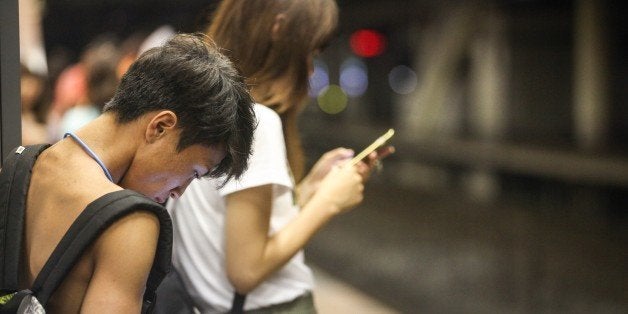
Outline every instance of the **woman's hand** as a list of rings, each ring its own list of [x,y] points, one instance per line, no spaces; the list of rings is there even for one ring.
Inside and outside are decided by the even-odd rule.
[[[297,195],[297,202],[301,207],[305,205],[316,191],[318,188],[320,183],[330,171],[332,167],[337,166],[354,156],[354,151],[346,148],[337,148],[324,154],[316,163],[308,174],[299,184],[296,189]]]
[[[356,165],[358,167],[358,171],[362,177],[364,182],[368,181],[370,175],[374,169],[381,169],[381,160],[385,158],[395,152],[395,148],[391,145],[381,147],[374,151]]]
[[[358,167],[346,163],[342,166],[333,167],[321,182],[319,187],[312,199],[319,199],[327,203],[332,211],[331,214],[338,214],[346,211],[352,208],[358,204],[363,200],[363,195],[364,187],[362,177],[358,171]]]

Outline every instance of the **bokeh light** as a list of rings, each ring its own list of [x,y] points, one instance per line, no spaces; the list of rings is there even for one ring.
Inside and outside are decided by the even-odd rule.
[[[361,57],[368,58],[374,57],[382,54],[386,47],[386,40],[385,36],[381,33],[375,30],[369,29],[361,29],[356,31],[351,35],[350,40],[350,45],[353,52],[357,55]]]
[[[359,59],[352,57],[345,60],[340,67],[340,86],[350,97],[357,97],[363,95],[368,87],[368,77],[366,65]]]
[[[309,79],[309,86],[310,84],[309,93],[310,97],[315,97],[319,95],[322,90],[326,88],[329,84],[329,73],[327,65],[323,60],[315,59],[313,63],[314,70],[312,74]]]
[[[332,84],[328,86],[328,87],[321,91],[317,98],[319,106],[323,112],[330,114],[336,114],[342,112],[346,108],[348,100],[348,96],[342,89],[340,86]]]
[[[397,93],[403,95],[411,93],[416,89],[418,81],[417,76],[414,70],[404,65],[400,65],[395,67],[390,71],[388,76],[389,84],[392,90]]]

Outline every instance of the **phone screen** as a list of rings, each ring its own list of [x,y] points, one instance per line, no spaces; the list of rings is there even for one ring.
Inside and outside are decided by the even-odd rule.
[[[395,133],[394,129],[389,129],[387,132],[378,138],[361,152],[357,155],[351,160],[351,165],[355,165],[356,164],[369,155],[369,154],[385,144],[394,134]]]

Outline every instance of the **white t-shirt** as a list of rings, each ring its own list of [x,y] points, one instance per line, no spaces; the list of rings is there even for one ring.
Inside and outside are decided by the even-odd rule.
[[[299,209],[293,202],[293,194],[294,184],[289,170],[280,117],[272,110],[262,105],[256,104],[255,109],[258,125],[254,135],[253,150],[248,169],[238,181],[232,180],[220,190],[215,189],[220,181],[209,179],[194,180],[179,199],[175,201],[169,201],[167,207],[171,214],[174,227],[173,262],[192,298],[203,313],[224,312],[229,310],[233,301],[234,289],[226,276],[225,257],[224,223],[226,208],[224,196],[248,188],[269,184],[273,184],[273,200],[269,234],[275,233],[298,215]],[[313,285],[312,271],[305,264],[302,250],[284,266],[247,295],[245,305],[245,310],[253,309],[290,301],[312,289]]]

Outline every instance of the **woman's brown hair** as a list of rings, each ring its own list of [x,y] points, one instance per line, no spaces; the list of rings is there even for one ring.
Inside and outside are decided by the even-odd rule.
[[[223,0],[216,10],[206,33],[218,44],[237,66],[251,87],[251,93],[257,102],[272,108],[281,116],[290,165],[297,183],[303,176],[304,170],[304,158],[297,126],[297,119],[307,96],[310,64],[313,52],[324,48],[332,37],[337,26],[338,10],[335,0]]]

